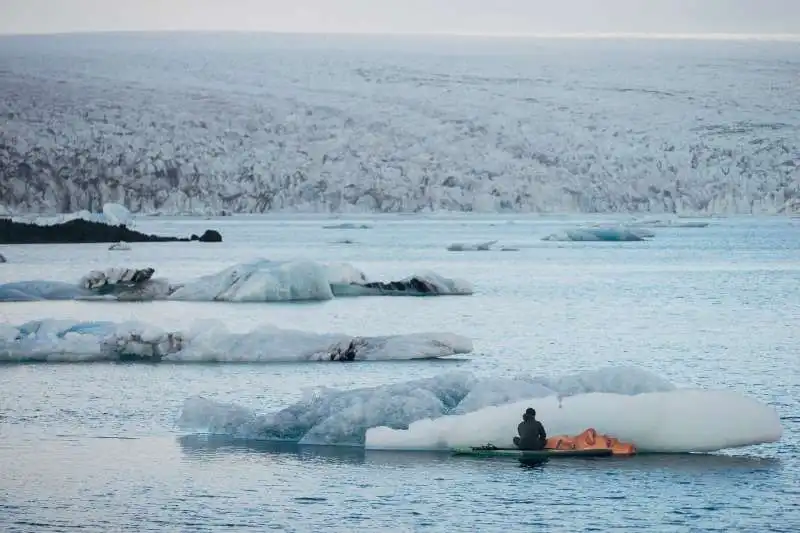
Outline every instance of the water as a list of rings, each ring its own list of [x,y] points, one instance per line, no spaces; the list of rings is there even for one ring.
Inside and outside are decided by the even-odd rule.
[[[375,334],[446,330],[472,337],[476,353],[458,361],[354,364],[200,365],[11,365],[0,367],[0,529],[7,531],[61,531],[77,527],[100,531],[311,530],[490,531],[518,528],[554,530],[753,531],[792,531],[800,527],[799,443],[800,367],[797,362],[800,260],[797,221],[781,218],[712,219],[706,229],[657,229],[657,238],[645,243],[543,243],[540,237],[590,218],[437,216],[360,219],[374,227],[364,230],[324,230],[329,221],[311,217],[164,218],[139,220],[137,228],[150,232],[185,234],[218,227],[226,240],[221,244],[134,245],[131,252],[109,252],[106,245],[5,246],[1,280],[76,279],[90,268],[118,265],[154,266],[159,276],[187,279],[258,257],[350,262],[372,275],[389,278],[428,269],[474,282],[475,296],[434,299],[378,298],[342,299],[312,304],[136,303],[44,302],[0,304],[0,320],[16,323],[35,318],[136,319],[180,327],[204,317],[222,320],[233,330],[248,330],[262,323],[307,330]],[[785,434],[781,442],[706,456],[675,456],[604,460],[564,460],[526,467],[512,460],[458,459],[435,453],[387,453],[360,449],[235,441],[185,434],[174,427],[183,400],[196,394],[269,412],[296,401],[304,388],[319,385],[348,388],[400,382],[459,369],[487,376],[509,376],[521,373],[555,375],[610,365],[638,365],[680,384],[740,390],[774,406],[783,419]],[[446,252],[448,243],[496,240],[520,252]]]

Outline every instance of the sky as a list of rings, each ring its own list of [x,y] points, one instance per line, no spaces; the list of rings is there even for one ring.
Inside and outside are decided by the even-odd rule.
[[[417,0],[0,0],[0,34],[85,32],[96,31],[220,30],[331,33],[441,33],[505,35],[512,34],[616,33],[668,33],[691,34],[701,33],[792,34],[800,33],[800,0]]]

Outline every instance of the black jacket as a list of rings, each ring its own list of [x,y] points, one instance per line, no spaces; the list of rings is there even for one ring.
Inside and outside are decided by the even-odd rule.
[[[519,448],[525,450],[538,450],[543,449],[546,443],[547,436],[543,426],[538,420],[532,419],[526,419],[518,425],[518,432],[520,437],[519,442]]]

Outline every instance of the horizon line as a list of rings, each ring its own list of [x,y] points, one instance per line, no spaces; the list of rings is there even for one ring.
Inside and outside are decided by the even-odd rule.
[[[129,34],[241,34],[317,36],[384,37],[457,37],[507,39],[622,39],[645,40],[734,40],[765,41],[800,41],[800,33],[754,33],[732,32],[553,32],[508,33],[443,31],[425,32],[335,31],[288,30],[206,29],[113,29],[111,30],[77,30],[33,32],[0,32],[0,38],[19,37],[73,36],[88,35]]]

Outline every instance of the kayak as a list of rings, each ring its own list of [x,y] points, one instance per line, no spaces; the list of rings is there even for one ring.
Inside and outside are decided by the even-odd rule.
[[[480,447],[458,447],[451,450],[453,455],[463,456],[486,457],[500,457],[504,456],[515,457],[522,459],[553,458],[576,458],[599,457],[609,457],[613,455],[613,450],[606,448],[563,450],[552,449],[534,450],[522,450],[515,448],[499,448],[492,446],[484,446]]]

